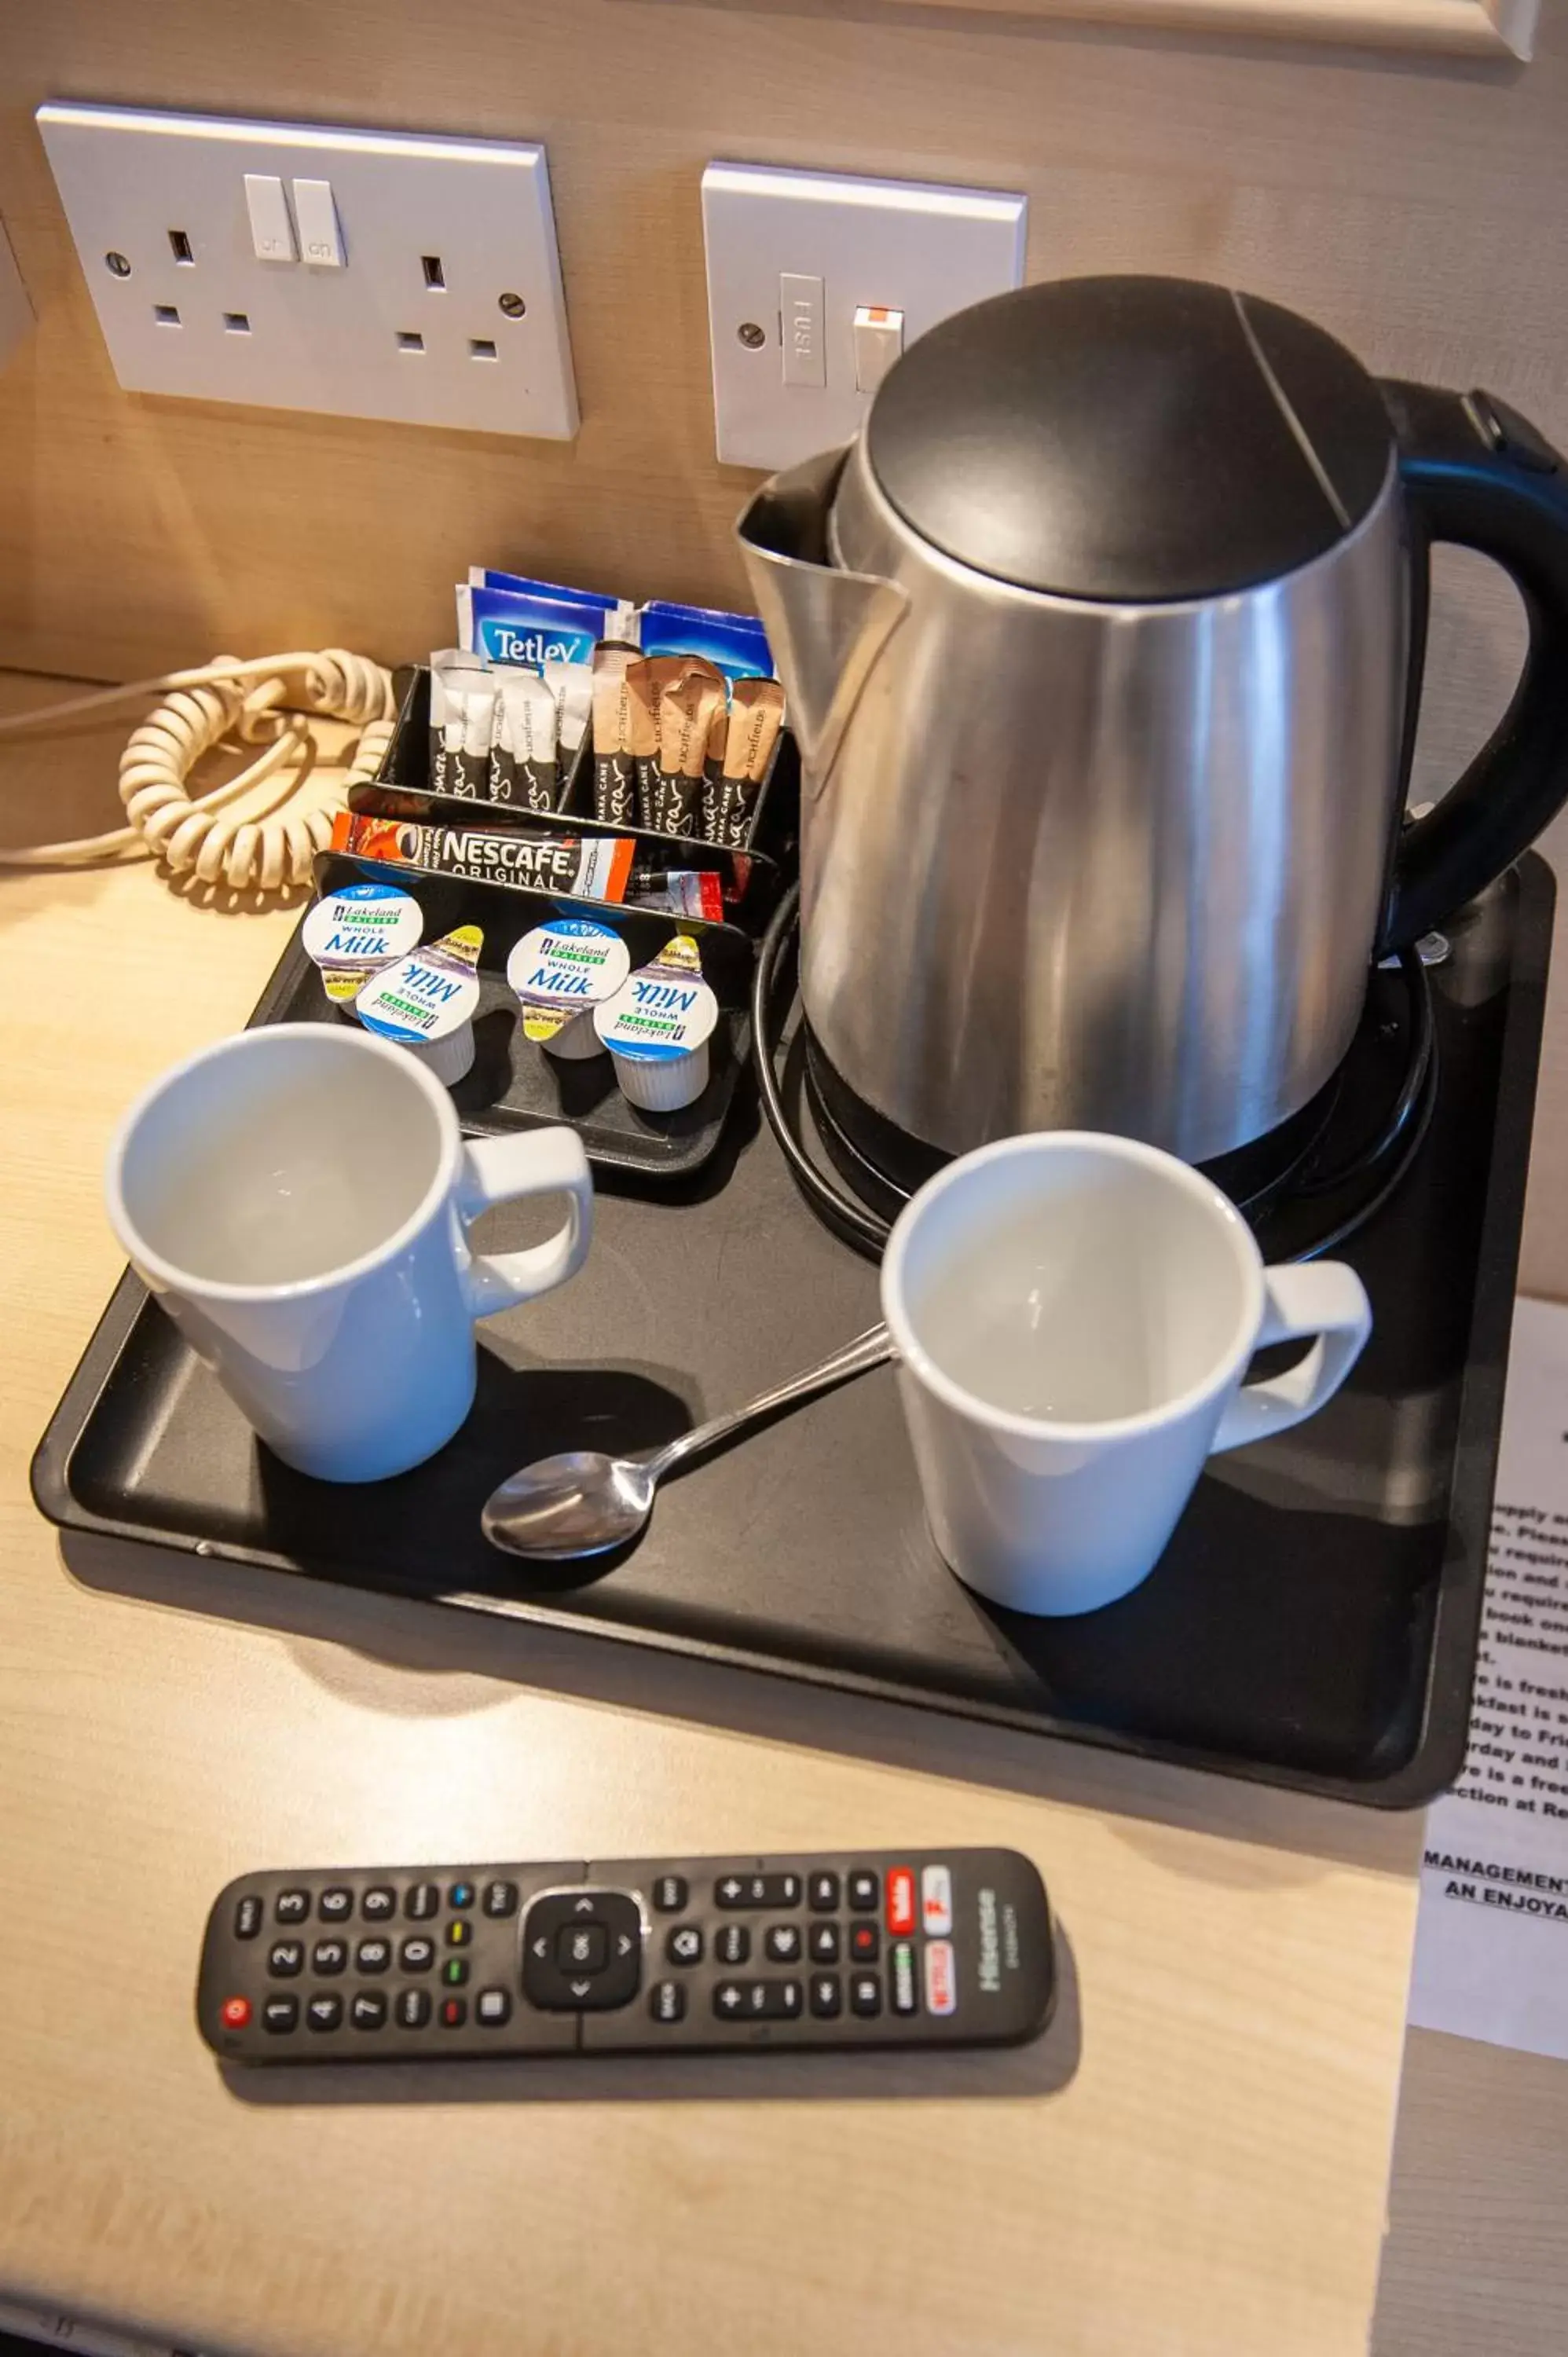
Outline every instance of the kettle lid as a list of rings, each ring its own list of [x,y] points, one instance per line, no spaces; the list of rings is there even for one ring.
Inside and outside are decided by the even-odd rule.
[[[1334,546],[1371,508],[1387,476],[1394,437],[1376,382],[1351,354],[1323,330],[1274,304],[1211,285],[1160,277],[1105,276],[1040,284],[997,296],[946,319],[919,339],[882,382],[866,424],[866,459],[885,495],[919,537],[974,570],[1028,589],[1099,601],[1142,602],[1199,598],[1252,587],[1293,571]]]

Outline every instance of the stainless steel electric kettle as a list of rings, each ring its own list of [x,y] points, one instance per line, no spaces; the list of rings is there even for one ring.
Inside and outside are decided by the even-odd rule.
[[[1043,284],[981,304],[922,337],[882,383],[858,440],[764,485],[739,522],[740,544],[786,687],[803,759],[801,990],[811,1041],[847,1101],[920,1147],[947,1153],[1039,1126],[1110,1128],[1208,1161],[1273,1130],[1309,1103],[1346,1054],[1363,1006],[1370,961],[1422,935],[1510,864],[1568,797],[1568,489],[1557,454],[1498,400],[1375,381],[1326,333],[1276,306],[1211,285],[1145,277]],[[1402,826],[1424,645],[1428,544],[1442,539],[1481,549],[1514,576],[1530,616],[1530,652],[1514,702],[1488,745],[1430,817]]]

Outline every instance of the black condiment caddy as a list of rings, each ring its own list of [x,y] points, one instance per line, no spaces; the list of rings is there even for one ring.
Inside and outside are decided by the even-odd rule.
[[[574,833],[630,839],[635,844],[634,868],[657,874],[684,867],[717,871],[724,884],[726,922],[754,940],[761,935],[788,883],[798,870],[800,800],[798,756],[792,734],[784,727],[758,793],[746,842],[742,847],[599,821],[593,814],[593,757],[588,731],[567,769],[555,813],[532,814],[519,805],[439,794],[431,790],[429,732],[430,673],[424,665],[396,673],[400,709],[392,739],[375,779],[359,783],[349,793],[349,807],[355,813],[473,829],[560,825]],[[584,913],[605,904],[584,901]]]
[[[377,777],[350,789],[349,808],[356,815],[497,833],[542,827],[634,841],[633,870],[651,877],[679,869],[712,869],[721,877],[726,915],[717,921],[605,901],[485,882],[333,851],[320,855],[314,868],[317,894],[371,877],[396,885],[421,906],[426,943],[469,922],[482,930],[475,1066],[451,1092],[464,1126],[471,1135],[494,1135],[564,1122],[578,1129],[594,1166],[657,1181],[689,1178],[714,1154],[752,1044],[748,994],[757,942],[794,872],[798,856],[799,767],[793,737],[783,730],[759,793],[746,848],[600,823],[592,816],[593,758],[587,736],[568,770],[558,811],[540,815],[512,805],[437,794],[429,790],[429,671],[424,666],[398,673],[399,716]],[[703,974],[720,1005],[720,1021],[711,1044],[709,1084],[693,1105],[664,1114],[636,1109],[619,1093],[608,1056],[575,1062],[553,1058],[524,1036],[505,969],[512,945],[532,929],[564,916],[583,918],[616,931],[626,942],[634,970],[650,961],[677,930],[696,942]],[[354,1020],[351,1010],[333,1008],[296,935],[267,986],[252,1022]]]

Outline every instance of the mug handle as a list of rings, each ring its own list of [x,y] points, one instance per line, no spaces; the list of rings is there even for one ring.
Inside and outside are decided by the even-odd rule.
[[[1338,1389],[1361,1352],[1372,1324],[1370,1305],[1360,1279],[1347,1264],[1323,1263],[1265,1267],[1263,1274],[1267,1303],[1254,1349],[1309,1335],[1319,1338],[1305,1359],[1281,1375],[1240,1388],[1223,1411],[1211,1452],[1230,1449],[1284,1430],[1316,1413]]]
[[[464,1279],[471,1315],[482,1318],[549,1291],[575,1275],[586,1257],[593,1228],[593,1184],[581,1138],[573,1129],[556,1127],[505,1137],[470,1141],[464,1146],[457,1186],[457,1208],[465,1224],[489,1206],[522,1197],[557,1193],[568,1197],[566,1223],[542,1243],[502,1254],[473,1254]]]

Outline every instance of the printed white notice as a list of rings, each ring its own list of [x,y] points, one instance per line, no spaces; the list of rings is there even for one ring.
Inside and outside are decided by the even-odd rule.
[[[1459,1782],[1428,1813],[1410,2009],[1412,2023],[1544,2055],[1568,2058],[1568,1308],[1524,1299],[1516,1304],[1483,1622],[1466,1761]]]

